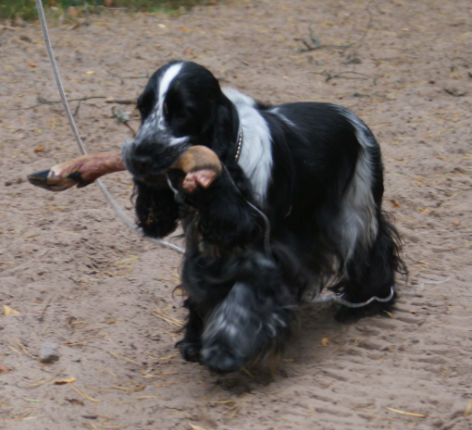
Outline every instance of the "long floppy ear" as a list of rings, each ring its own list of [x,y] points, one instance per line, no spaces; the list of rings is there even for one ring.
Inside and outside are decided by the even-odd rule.
[[[178,205],[175,200],[173,191],[168,186],[163,177],[161,184],[151,186],[152,187],[141,182],[135,181],[135,193],[136,197],[135,208],[138,221],[138,225],[143,231],[145,235],[159,238],[165,236],[176,230],[179,213]]]
[[[214,116],[213,133],[212,133],[210,146],[213,151],[216,152],[220,159],[225,164],[234,160],[234,145],[237,139],[238,135],[239,122],[237,113],[235,108],[228,98],[223,94],[222,94],[215,110]]]

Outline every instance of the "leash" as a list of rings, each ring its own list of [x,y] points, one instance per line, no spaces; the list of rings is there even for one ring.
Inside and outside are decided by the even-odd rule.
[[[48,56],[50,61],[53,73],[60,96],[65,109],[68,120],[78,146],[79,152],[83,155],[87,154],[87,149],[80,136],[65,93],[64,88],[50,39],[45,15],[42,0],[36,0],[36,6]],[[324,303],[335,302],[350,308],[358,308],[366,306],[374,302],[386,303],[393,299],[395,291],[391,286],[389,296],[382,298],[374,296],[363,302],[355,303],[343,299],[341,295],[335,294],[330,294],[324,297],[318,296],[311,302],[316,303]],[[97,178],[97,183],[102,192],[120,220],[128,227],[137,233],[140,233],[133,220],[130,219],[116,202],[103,182]],[[271,254],[270,239],[270,221],[263,211],[246,199],[246,203],[255,211],[260,215],[263,220],[265,228],[264,237],[264,248],[269,255]],[[146,237],[146,238],[175,251],[181,254],[185,253],[184,249],[167,241],[160,239],[155,239]],[[243,137],[241,128],[238,138],[236,154],[235,159],[238,160],[240,154]],[[235,189],[241,193],[228,171],[228,174]]]
[[[73,116],[65,93],[64,88],[50,39],[42,0],[36,0],[36,6],[43,35],[47,52],[51,65],[56,84],[71,128],[77,143],[79,151],[82,155],[87,154],[87,150],[79,134],[77,126]],[[139,234],[139,231],[133,220],[130,219],[117,203],[101,179],[97,179],[97,183],[102,192],[120,220],[129,228]],[[182,248],[163,239],[156,239],[146,238],[175,251],[182,254],[186,251]]]
[[[395,291],[393,287],[390,287],[390,293],[386,298],[382,298],[375,296],[370,297],[369,299],[363,302],[352,302],[342,298],[342,294],[337,294],[333,293],[321,296],[319,292],[317,296],[310,302],[316,304],[324,303],[322,304],[335,302],[349,308],[359,308],[364,307],[374,302],[387,303],[392,300],[395,294]]]

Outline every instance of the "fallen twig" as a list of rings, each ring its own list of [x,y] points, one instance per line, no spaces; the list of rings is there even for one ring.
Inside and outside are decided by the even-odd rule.
[[[39,106],[44,105],[50,105],[62,103],[62,101],[60,100],[48,100],[46,99],[41,96],[37,96],[37,104],[26,107],[12,109],[15,110],[25,110],[32,109]],[[78,98],[70,99],[68,100],[72,102],[75,101],[79,102],[95,99],[105,99],[108,97],[102,96],[86,96]]]
[[[320,49],[324,48],[329,49],[336,49],[345,50],[349,48],[354,45],[354,42],[343,45],[325,45],[317,38],[314,35],[310,34],[309,41],[299,38],[295,38],[295,40],[300,42],[306,47],[299,49],[299,52],[309,52]]]
[[[167,314],[156,307],[155,307],[152,313],[155,316],[159,318],[167,323],[177,329],[181,329],[183,325],[183,321],[168,314]]]
[[[81,102],[96,99],[104,99],[105,103],[110,104],[114,103],[115,104],[134,105],[137,101],[133,99],[117,99],[111,98],[104,96],[86,96],[82,97],[69,99],[70,102]],[[44,105],[50,105],[62,103],[62,100],[48,100],[41,96],[37,96],[37,102],[39,103],[26,107],[12,109],[15,110],[25,110],[32,109],[39,106]]]
[[[101,401],[100,399],[97,399],[90,396],[86,393],[80,389],[73,385],[71,385],[71,388],[77,393],[84,398],[92,402],[97,403]]]
[[[124,104],[127,105],[132,105],[136,104],[136,100],[134,99],[121,99],[107,98],[104,103]]]
[[[446,278],[441,280],[419,280],[419,282],[421,282],[425,284],[441,284],[449,281],[455,278],[455,276],[450,276]]]
[[[133,127],[129,124],[130,119],[129,114],[125,113],[122,112],[118,107],[114,106],[112,108],[112,116],[119,122],[123,124],[128,127],[128,128],[132,133],[134,137],[136,133],[136,132]]]
[[[426,417],[424,414],[411,412],[403,410],[401,410],[389,407],[386,407],[386,409],[392,412],[402,415],[413,417],[421,418],[425,418]]]
[[[314,72],[315,74],[320,75],[325,77],[325,81],[328,82],[333,79],[345,79],[360,80],[373,79],[373,83],[375,84],[377,78],[373,78],[370,76],[366,74],[354,71],[348,71],[336,73],[332,73],[327,71],[322,71],[324,72]],[[351,75],[357,75],[355,76],[349,76]]]
[[[2,24],[0,24],[0,29],[15,31],[16,31],[16,28],[8,25]]]

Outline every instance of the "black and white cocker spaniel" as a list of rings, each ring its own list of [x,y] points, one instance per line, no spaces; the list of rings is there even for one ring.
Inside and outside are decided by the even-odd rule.
[[[184,304],[189,312],[183,339],[177,344],[185,360],[199,362],[218,372],[235,371],[262,354],[269,346],[280,345],[289,333],[295,319],[297,304],[308,295],[317,295],[323,286],[332,288],[346,305],[340,305],[341,314],[370,314],[392,306],[395,298],[395,273],[402,270],[398,234],[382,213],[383,169],[379,145],[368,127],[351,111],[333,104],[308,102],[284,104],[276,106],[265,105],[233,89],[221,89],[217,79],[206,68],[191,62],[171,62],[153,73],[137,103],[143,121],[134,140],[125,144],[122,153],[126,167],[133,175],[136,188],[136,211],[139,224],[147,236],[162,237],[174,231],[180,219],[187,239],[182,272],[182,284],[188,296]],[[206,146],[216,153],[223,167],[222,172],[213,181],[190,191],[182,187],[182,173],[170,167],[188,148],[195,145]]]

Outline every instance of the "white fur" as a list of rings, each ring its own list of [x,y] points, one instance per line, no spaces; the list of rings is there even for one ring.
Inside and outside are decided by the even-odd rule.
[[[255,100],[251,97],[245,94],[234,88],[230,87],[224,87],[222,90],[225,95],[236,105],[237,104],[243,104],[248,105],[253,107],[257,106]]]
[[[255,100],[233,88],[224,88],[224,93],[233,103],[236,107],[243,132],[243,140],[241,152],[238,162],[251,183],[257,200],[263,207],[270,183],[273,163],[271,134],[267,123],[255,107],[256,103]]]
[[[280,107],[275,107],[271,109],[270,108],[270,112],[276,115],[281,119],[288,125],[291,127],[296,128],[296,124],[284,115],[281,111]]]
[[[158,85],[157,92],[158,96],[157,105],[158,129],[162,131],[166,129],[164,113],[164,103],[166,95],[171,83],[180,72],[182,68],[183,64],[181,63],[177,63],[170,66],[164,73],[159,80]]]
[[[170,146],[181,144],[187,140],[187,137],[180,137],[178,138],[169,136],[170,132],[165,121],[164,110],[164,105],[166,94],[172,82],[181,71],[183,64],[181,63],[177,63],[170,66],[162,75],[157,84],[156,92],[158,95],[158,99],[152,111],[142,124],[134,141],[143,141],[149,135],[156,133],[165,136]]]
[[[209,318],[207,326],[202,336],[204,343],[210,342],[218,336],[221,336],[231,343],[235,343],[244,332],[242,328],[254,322],[250,320],[252,316],[246,304],[248,293],[248,286],[243,283],[237,282],[232,288],[226,297],[224,301],[217,306]],[[262,323],[253,335],[256,336],[258,331],[262,330]]]
[[[360,119],[347,109],[339,108],[341,114],[354,126],[356,137],[361,147],[353,177],[344,197],[344,204],[340,215],[341,219],[339,224],[342,230],[342,238],[341,242],[344,247],[344,253],[346,262],[351,258],[356,249],[356,244],[361,243],[365,250],[372,244],[377,234],[378,226],[375,211],[375,203],[372,192],[372,172],[371,161],[369,155],[369,147],[375,145],[374,138],[366,126]]]

